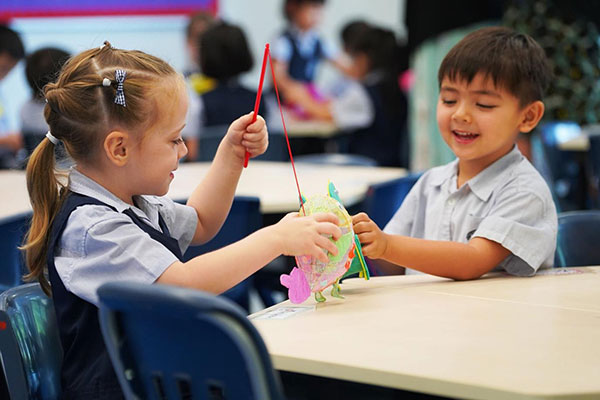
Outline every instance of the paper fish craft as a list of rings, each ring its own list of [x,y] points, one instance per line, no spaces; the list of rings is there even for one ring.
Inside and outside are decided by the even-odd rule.
[[[357,246],[352,226],[352,219],[337,197],[337,192],[334,186],[330,184],[329,195],[315,195],[303,203],[303,208],[307,216],[320,212],[331,212],[339,218],[339,226],[343,235],[334,243],[339,251],[337,255],[329,254],[328,261],[325,263],[311,256],[296,256],[297,267],[294,267],[289,275],[283,274],[280,278],[281,284],[288,288],[288,294],[291,302],[296,304],[302,303],[314,292],[316,301],[321,302],[326,301],[321,291],[332,285],[331,295],[334,297],[343,298],[340,293],[339,279],[348,271],[356,255],[360,257],[364,267],[364,259],[360,250]],[[365,276],[368,280],[368,271],[365,266]]]

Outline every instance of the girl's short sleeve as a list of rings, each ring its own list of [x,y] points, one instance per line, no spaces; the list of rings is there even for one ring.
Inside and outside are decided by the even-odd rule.
[[[178,260],[174,254],[133,223],[127,215],[116,212],[105,206],[85,205],[74,210],[66,226],[55,254],[56,269],[67,290],[87,301],[97,305],[99,300],[96,292],[99,286],[110,281],[135,281],[151,284],[172,264]],[[182,214],[175,211],[174,216]]]

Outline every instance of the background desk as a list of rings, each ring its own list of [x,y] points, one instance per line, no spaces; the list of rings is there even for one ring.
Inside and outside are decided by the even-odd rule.
[[[328,166],[302,163],[296,164],[296,168],[300,187],[303,195],[307,198],[316,194],[327,194],[327,184],[330,179],[335,185],[345,206],[352,206],[364,198],[369,185],[397,178],[406,175],[406,170],[398,168],[343,166]],[[250,160],[248,168],[243,171],[235,195],[254,196],[260,198],[262,214],[273,213],[283,213],[299,210],[297,191],[291,164],[287,162],[270,162]],[[210,163],[190,163],[181,165],[175,173],[175,178],[171,185],[168,195],[175,199],[187,199],[195,187],[199,183],[210,167]]]
[[[316,194],[326,194],[328,180],[334,182],[345,205],[350,206],[363,199],[370,184],[405,176],[406,170],[397,168],[382,168],[350,166],[346,167],[303,164],[296,166],[301,190],[306,197]],[[249,166],[243,172],[236,191],[237,195],[260,197],[262,213],[283,213],[297,210],[299,206],[291,164],[286,162],[263,162],[250,160]],[[26,212],[31,210],[26,184],[25,171],[0,170],[0,184],[2,188],[0,199],[0,218]],[[210,163],[187,163],[180,165],[175,174],[175,178],[171,185],[168,195],[175,199],[187,199],[208,170]]]
[[[287,301],[253,315],[252,320],[264,339],[277,369],[281,370],[459,398],[512,399],[551,398],[600,398],[600,267],[576,269],[584,273],[564,275],[539,275],[532,278],[521,278],[493,275],[475,281],[457,282],[430,276],[401,276],[346,280],[342,285],[343,301],[327,296],[327,302],[316,305],[312,298],[301,305],[316,307],[285,319],[257,319],[273,311],[294,305]]]

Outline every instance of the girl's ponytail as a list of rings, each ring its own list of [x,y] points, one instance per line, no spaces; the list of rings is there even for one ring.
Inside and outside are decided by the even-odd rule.
[[[33,215],[30,228],[26,236],[26,241],[23,248],[26,252],[26,263],[30,272],[24,276],[25,280],[38,280],[44,292],[50,295],[50,286],[45,275],[46,263],[46,258],[48,250],[48,243],[51,232],[52,223],[62,203],[61,194],[64,183],[60,182],[55,171],[55,145],[46,137],[36,148],[32,154],[27,165],[26,174],[28,191],[33,210]]]

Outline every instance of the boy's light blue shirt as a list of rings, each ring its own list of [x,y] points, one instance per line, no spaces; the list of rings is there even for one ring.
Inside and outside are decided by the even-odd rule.
[[[384,229],[387,233],[433,240],[452,241],[466,243],[473,237],[482,237],[500,244],[512,253],[496,267],[514,275],[523,276],[533,276],[538,268],[552,265],[556,246],[557,224],[557,214],[549,188],[541,176],[515,146],[511,151],[464,184],[461,188],[457,188],[458,159],[443,166],[430,169],[418,181],[407,196],[403,203]],[[414,272],[407,269],[407,273]]]
[[[134,223],[123,211],[129,208],[145,222],[160,231],[158,213],[162,215],[172,237],[178,241],[182,254],[190,244],[197,225],[197,214],[193,208],[176,203],[167,197],[147,196],[135,196],[137,207],[129,205],[100,185],[73,168],[69,176],[69,190],[92,197],[117,209],[118,213],[108,207],[96,205],[85,205],[77,208],[71,214],[59,243],[55,259],[56,269],[67,290],[90,303],[98,305],[97,288],[108,281],[125,280],[152,283],[177,259],[175,255],[160,243],[154,240]]]

